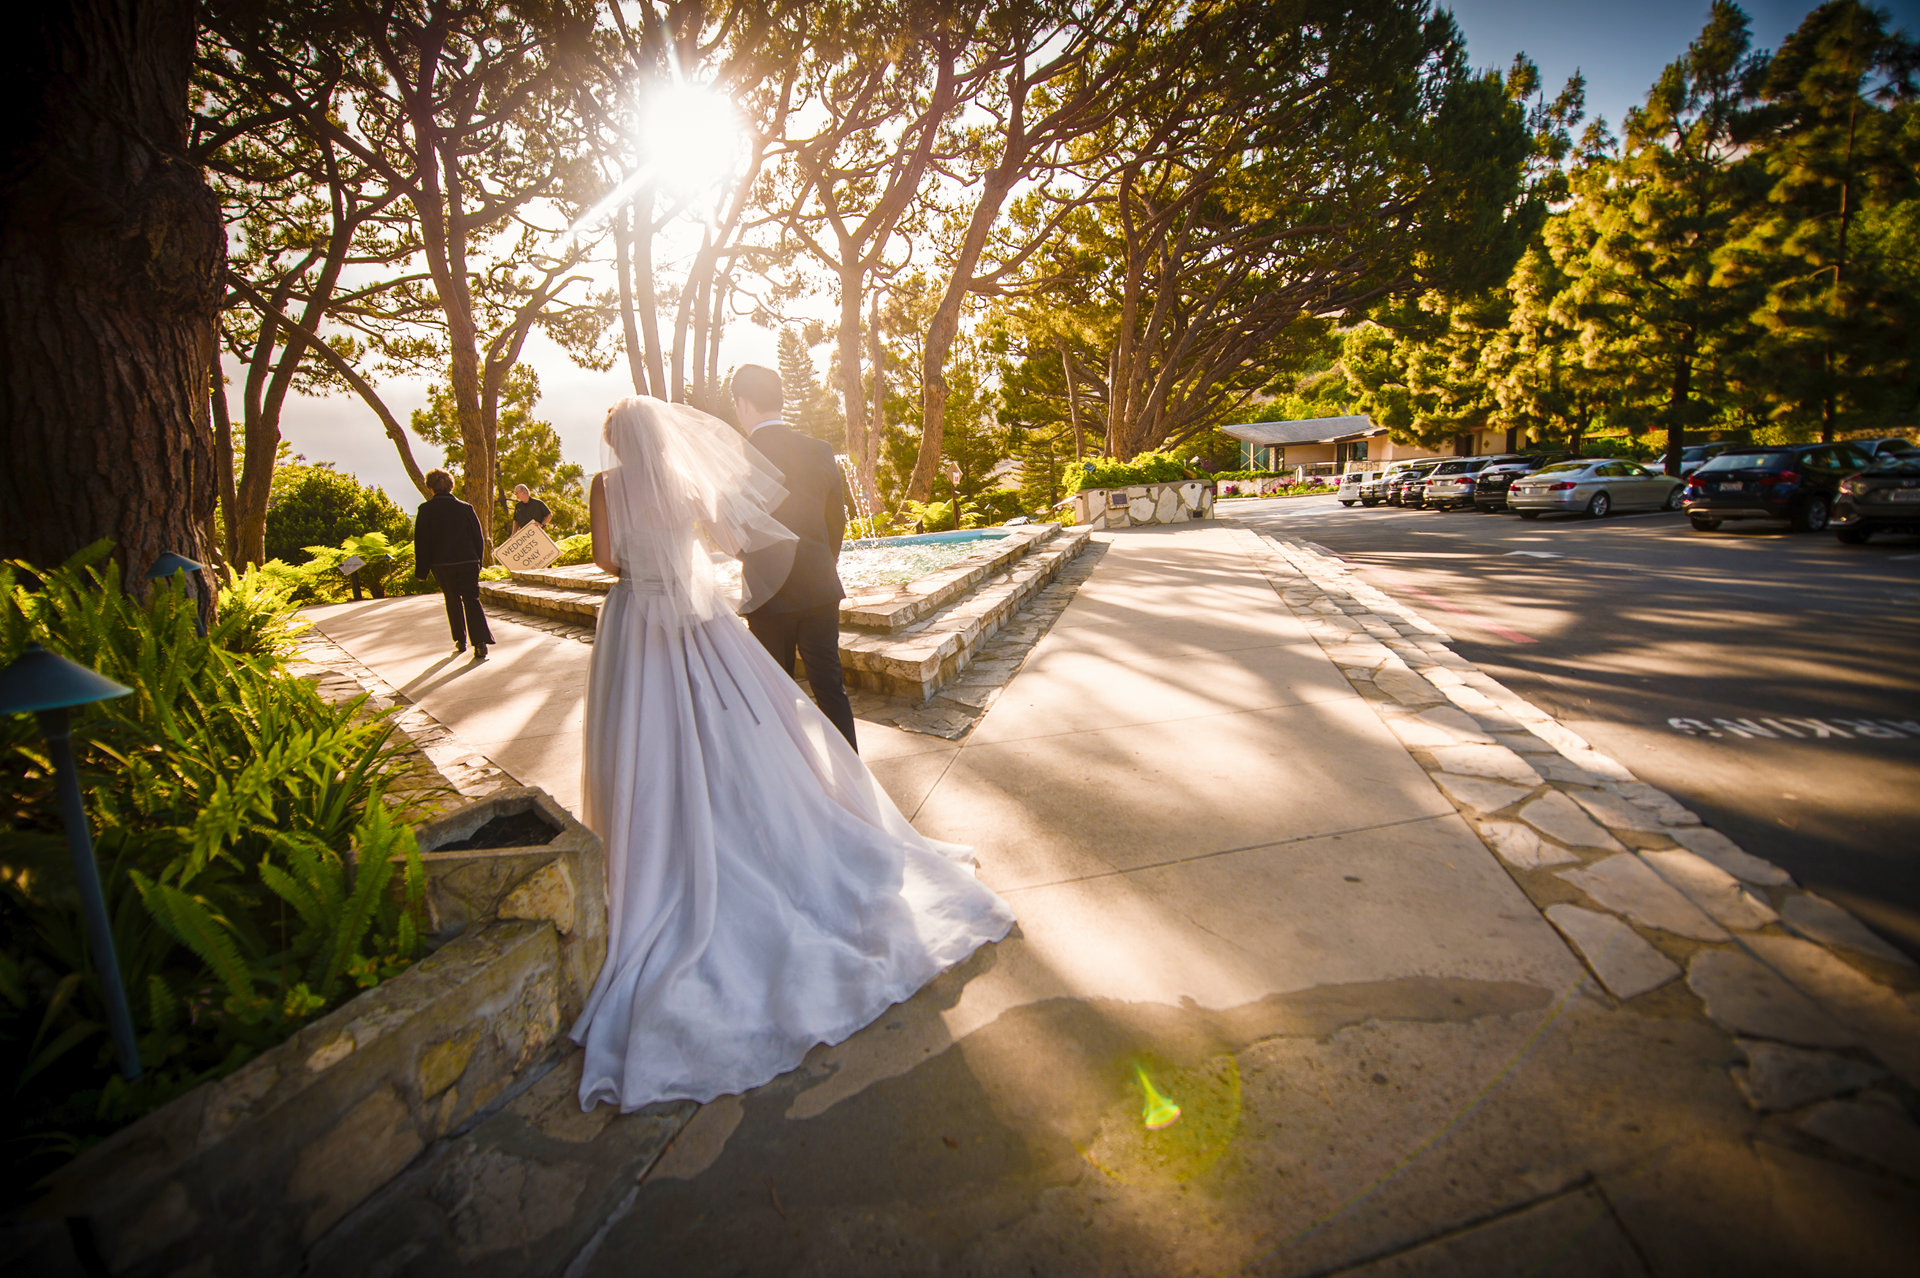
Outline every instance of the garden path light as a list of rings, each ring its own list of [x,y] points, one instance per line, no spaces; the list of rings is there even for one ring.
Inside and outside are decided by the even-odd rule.
[[[197,636],[206,638],[206,622],[199,595],[197,582],[194,574],[204,571],[204,565],[169,550],[158,557],[145,575],[150,580],[169,579],[178,573],[185,573],[188,595],[195,605],[195,625]]]
[[[131,1080],[141,1073],[138,1051],[82,800],[71,746],[69,709],[130,694],[133,690],[49,651],[36,643],[29,643],[20,657],[0,671],[0,714],[35,712],[54,763],[62,813],[90,950],[103,983],[109,1026],[122,1074]]]

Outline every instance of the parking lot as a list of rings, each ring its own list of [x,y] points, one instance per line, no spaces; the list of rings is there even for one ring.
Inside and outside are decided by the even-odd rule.
[[[1915,957],[1920,957],[1920,618],[1920,538],[1883,535],[1864,546],[1841,545],[1832,534],[1794,534],[1771,524],[1731,524],[1714,533],[1696,532],[1679,513],[1626,514],[1602,519],[1550,516],[1526,523],[1510,515],[1339,505],[1332,497],[1223,501],[1219,513],[1329,548],[1451,633],[1460,652],[1746,846],[1849,909]]]

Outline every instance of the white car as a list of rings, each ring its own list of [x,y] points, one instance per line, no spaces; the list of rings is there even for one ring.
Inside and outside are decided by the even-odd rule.
[[[1528,520],[1548,512],[1585,513],[1598,519],[1617,509],[1679,509],[1681,481],[1624,458],[1574,459],[1553,463],[1514,481],[1507,494],[1508,508]]]
[[[1342,506],[1351,507],[1358,502],[1369,506],[1375,504],[1379,499],[1377,495],[1369,497],[1365,490],[1366,486],[1375,484],[1384,472],[1374,471],[1348,472],[1341,477],[1336,496]]]

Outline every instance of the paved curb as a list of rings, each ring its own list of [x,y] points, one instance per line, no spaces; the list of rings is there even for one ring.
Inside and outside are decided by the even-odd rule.
[[[1909,1118],[1920,1098],[1920,968],[1840,908],[1799,888],[1782,869],[1750,853],[1450,649],[1447,633],[1369,583],[1325,548],[1238,526],[1234,537],[1327,653],[1591,971],[1590,993],[1660,1015],[1699,1016],[1735,1036],[1730,1071],[1751,1105],[1856,1160],[1920,1180],[1920,1129]]]

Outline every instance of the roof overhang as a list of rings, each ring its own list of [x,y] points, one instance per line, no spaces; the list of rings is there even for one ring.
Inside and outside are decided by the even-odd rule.
[[[1386,428],[1374,424],[1368,416],[1361,414],[1325,418],[1229,425],[1220,428],[1226,435],[1257,446],[1287,446],[1347,442],[1386,434]]]

